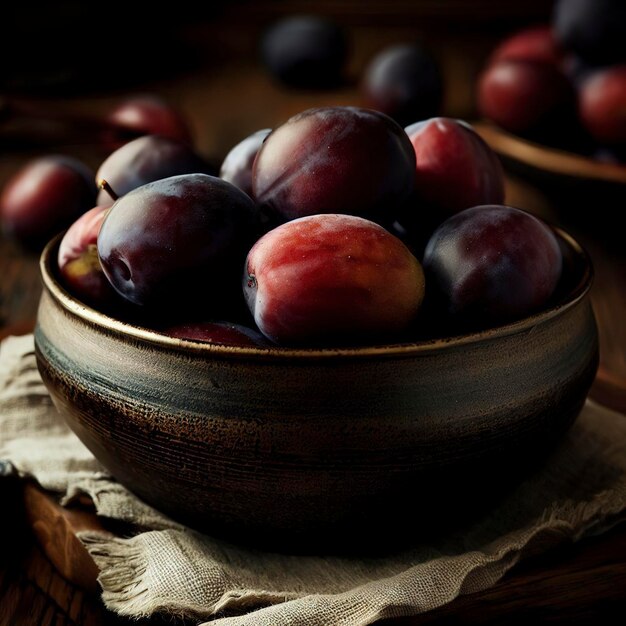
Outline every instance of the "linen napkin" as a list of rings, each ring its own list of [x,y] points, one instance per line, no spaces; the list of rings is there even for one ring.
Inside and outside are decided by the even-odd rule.
[[[0,346],[0,458],[11,462],[23,477],[32,476],[46,489],[56,494],[65,506],[86,495],[92,499],[99,515],[132,524],[132,536],[117,537],[90,532],[79,535],[101,571],[99,580],[105,605],[122,615],[140,617],[160,612],[186,616],[212,626],[340,626],[362,626],[384,618],[420,614],[450,602],[460,595],[492,587],[518,560],[564,542],[603,532],[626,518],[626,417],[588,400],[573,427],[539,472],[535,472],[477,520],[430,543],[417,537],[411,544],[386,555],[369,556],[295,555],[251,549],[190,530],[148,506],[109,476],[65,424],[54,407],[37,371],[31,335],[7,338]]]

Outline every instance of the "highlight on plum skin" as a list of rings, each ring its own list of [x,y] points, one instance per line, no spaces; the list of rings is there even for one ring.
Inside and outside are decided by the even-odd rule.
[[[248,305],[258,327],[265,336],[280,345],[338,345],[377,341],[381,338],[397,341],[414,323],[424,295],[424,277],[420,263],[400,240],[378,224],[356,216],[332,214],[319,214],[289,221],[268,232],[256,242],[248,254],[243,281],[243,287]]]
[[[563,262],[561,250],[553,231],[540,219],[520,209],[508,206],[492,205],[469,208],[449,218],[434,232],[426,247],[423,262],[428,288],[428,297],[434,299],[443,313],[460,322],[483,327],[521,318],[538,310],[548,302],[560,279]]]
[[[400,205],[412,192],[414,187],[415,154],[406,133],[394,120],[379,112],[362,108],[337,106],[309,109],[300,113],[272,131],[263,144],[255,160],[253,170],[253,195],[264,211],[278,215],[284,220],[322,213],[344,213],[392,223]]]

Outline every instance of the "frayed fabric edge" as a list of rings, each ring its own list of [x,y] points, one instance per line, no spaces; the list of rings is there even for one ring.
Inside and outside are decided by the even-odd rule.
[[[152,607],[153,601],[148,599],[148,589],[145,579],[147,564],[141,549],[136,543],[131,540],[112,538],[102,533],[89,531],[78,533],[78,537],[83,543],[94,560],[100,571],[98,581],[102,588],[102,598],[105,605],[110,609],[122,615],[147,616],[153,613]]]
[[[214,617],[217,607],[213,606],[190,605],[187,601],[183,604],[169,598],[158,598],[151,594],[146,577],[148,566],[140,539],[141,535],[126,539],[120,538],[113,538],[104,533],[85,531],[77,534],[100,570],[98,581],[102,590],[102,601],[106,607],[120,615],[136,618],[149,617],[158,613],[180,617],[193,617],[199,620]]]

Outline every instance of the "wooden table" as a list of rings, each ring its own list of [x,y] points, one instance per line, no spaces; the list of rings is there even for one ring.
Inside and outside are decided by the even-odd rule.
[[[279,10],[273,3],[257,3],[240,13],[225,7],[216,21],[184,26],[185,40],[208,57],[205,62],[130,89],[118,88],[51,99],[39,98],[37,102],[69,111],[100,113],[129,93],[151,91],[175,102],[188,115],[199,151],[219,164],[230,146],[254,130],[277,125],[298,111],[320,104],[361,104],[357,79],[368,58],[385,44],[422,35],[428,39],[442,61],[448,86],[445,114],[472,119],[472,86],[477,70],[504,28],[512,27],[524,16],[528,22],[544,16],[544,3],[531,1],[500,10],[482,23],[476,17],[491,10],[484,1],[473,0],[476,11],[449,1],[447,15],[439,3],[365,2],[366,12],[349,2],[340,9],[333,3],[321,3],[319,7],[350,25],[353,45],[350,67],[352,84],[332,92],[295,92],[273,84],[258,62],[255,51],[261,26],[280,11],[304,8],[303,2],[288,2]],[[89,509],[65,511],[31,484],[25,488],[10,479],[0,482],[2,501],[15,503],[15,508],[3,509],[5,528],[0,544],[0,626],[26,624],[91,626],[130,623],[105,611],[93,583],[95,567],[73,534],[76,529],[92,527],[100,522]],[[609,618],[626,610],[626,526],[619,527],[604,535],[564,547],[515,567],[501,582],[485,592],[461,598],[446,607],[420,617],[386,622],[390,624],[487,624],[506,623],[582,624]],[[28,332],[34,323],[40,288],[37,256],[4,237],[0,239],[0,336]],[[594,297],[600,308],[601,331],[611,329],[612,340],[603,344],[603,360],[617,379],[626,379],[626,343],[622,321],[626,307],[626,287],[610,277],[626,276],[626,255],[610,259],[597,239],[590,243],[595,262],[604,269]],[[70,143],[59,137],[45,143],[32,136],[22,143],[11,137],[11,151],[0,154],[0,186],[24,161],[38,154],[62,152],[82,158],[95,169],[107,153],[87,137]],[[508,202],[530,209],[545,209],[540,192],[511,177],[508,182]],[[472,19],[473,33],[468,35],[461,25]],[[606,399],[611,397],[599,385],[595,390]],[[155,619],[131,623],[159,624]]]

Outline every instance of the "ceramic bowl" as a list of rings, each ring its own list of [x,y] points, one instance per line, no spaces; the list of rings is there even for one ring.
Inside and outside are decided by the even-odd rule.
[[[509,488],[560,440],[580,412],[597,368],[598,348],[596,326],[588,296],[593,273],[586,253],[562,231],[558,235],[569,259],[556,300],[550,307],[521,321],[471,334],[406,344],[339,349],[308,349],[236,347],[176,339],[107,316],[80,303],[59,284],[55,263],[58,239],[49,243],[40,260],[44,287],[35,334],[39,370],[56,406],[71,428],[111,474],[149,504],[196,529],[266,545],[312,545],[321,537],[326,546],[360,537],[371,539],[403,527],[417,530],[463,516],[487,494]]]

